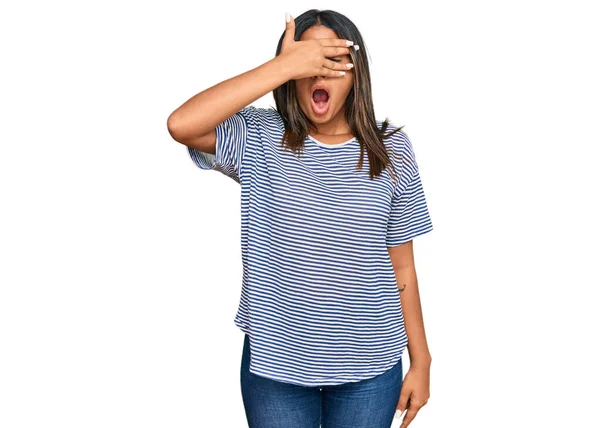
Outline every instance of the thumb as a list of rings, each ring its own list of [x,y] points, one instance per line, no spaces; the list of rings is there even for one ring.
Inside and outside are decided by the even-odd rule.
[[[286,28],[283,43],[290,43],[295,41],[295,22],[292,16],[287,12],[286,13]]]

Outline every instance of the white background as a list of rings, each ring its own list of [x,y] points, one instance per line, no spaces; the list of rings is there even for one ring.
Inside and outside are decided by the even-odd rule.
[[[4,427],[247,427],[238,377],[244,335],[233,323],[241,288],[239,185],[221,173],[196,169],[184,146],[170,138],[166,125],[168,115],[194,94],[272,59],[285,25],[285,11],[295,16],[313,7],[337,10],[356,22],[370,55],[376,116],[402,126],[413,142],[435,230],[415,240],[415,253],[428,342],[432,356],[431,397],[410,427],[597,427],[600,423],[592,411],[599,398],[598,309],[598,171],[600,100],[597,11],[591,1],[456,1],[396,2],[159,2],[19,2],[3,7],[0,29],[2,40],[0,193],[2,203],[0,229],[0,425]],[[253,104],[264,108],[274,104],[271,92]]]

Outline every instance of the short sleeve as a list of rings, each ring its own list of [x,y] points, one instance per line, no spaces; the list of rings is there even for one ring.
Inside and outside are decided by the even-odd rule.
[[[215,128],[216,138],[215,154],[207,153],[188,146],[187,148],[192,161],[200,168],[206,170],[216,170],[233,179],[239,183],[245,154],[248,147],[250,145],[259,138],[259,127],[261,119],[260,109],[253,106],[248,106],[228,118],[222,122]]]
[[[387,247],[397,246],[407,242],[418,236],[433,230],[433,226],[419,172],[411,142],[406,135],[402,134],[403,143],[401,151],[405,160],[405,165],[402,170],[403,175],[397,185],[392,198],[390,215],[387,226],[386,243]]]

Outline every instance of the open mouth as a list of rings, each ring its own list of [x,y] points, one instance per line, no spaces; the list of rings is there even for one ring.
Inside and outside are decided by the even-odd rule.
[[[317,87],[317,88],[313,90],[311,100],[312,107],[315,114],[324,114],[328,111],[329,105],[329,98],[330,100],[329,93],[325,89]]]

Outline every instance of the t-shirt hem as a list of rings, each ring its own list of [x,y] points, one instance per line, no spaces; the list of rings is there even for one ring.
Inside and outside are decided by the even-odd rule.
[[[279,376],[254,368],[251,363],[249,369],[250,373],[276,381],[297,385],[311,387],[333,386],[338,385],[357,382],[370,379],[383,374],[394,367],[399,362],[402,357],[404,349],[404,347],[396,357],[382,369],[381,368],[374,371],[359,375],[350,379],[338,380],[333,379],[317,381],[313,380],[306,380],[292,379],[287,377]]]
[[[304,378],[280,376],[275,374],[258,369],[252,365],[252,355],[250,358],[249,370],[252,374],[276,381],[280,382],[309,387],[324,386],[332,386],[357,382],[373,378],[386,372],[396,365],[401,359],[406,348],[405,344],[396,356],[382,368],[379,368],[373,371],[356,375],[350,378],[346,377],[342,380],[335,378],[330,378],[319,380],[312,380]],[[247,326],[236,320],[235,323],[241,331],[250,336],[250,331]]]

